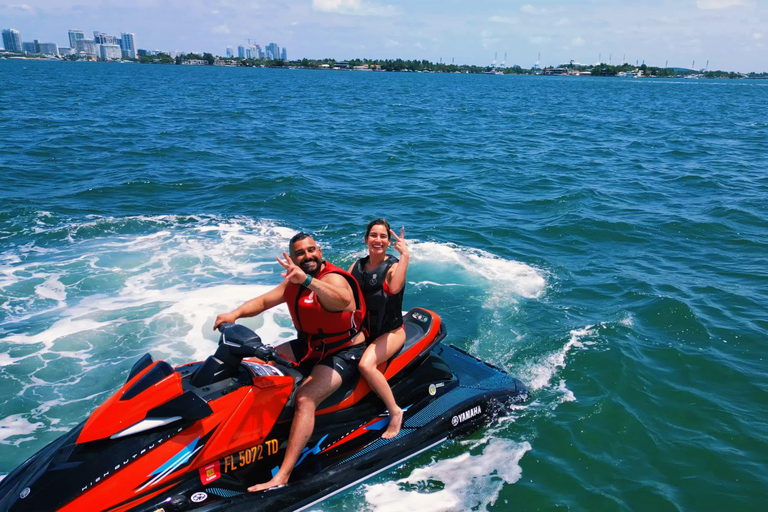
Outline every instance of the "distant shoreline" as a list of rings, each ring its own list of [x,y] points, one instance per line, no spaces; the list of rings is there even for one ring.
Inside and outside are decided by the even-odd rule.
[[[642,65],[641,66],[600,64],[585,66],[573,63],[541,68],[535,66],[528,69],[519,66],[503,67],[447,64],[422,61],[355,59],[348,61],[336,61],[332,59],[287,61],[259,59],[223,58],[207,54],[202,55],[192,54],[180,55],[174,58],[169,55],[161,54],[144,56],[134,60],[129,59],[110,61],[104,61],[88,55],[88,58],[43,56],[1,55],[0,60],[131,63],[142,64],[232,67],[256,67],[276,69],[304,69],[328,71],[393,72],[460,74],[515,75],[568,76],[595,76],[625,78],[674,78],[697,79],[768,79],[768,72],[757,72],[743,73],[719,70],[715,71],[680,68],[661,68]]]

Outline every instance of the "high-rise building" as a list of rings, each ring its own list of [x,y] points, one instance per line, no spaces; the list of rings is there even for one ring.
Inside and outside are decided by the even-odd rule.
[[[22,44],[19,31],[14,29],[3,29],[2,31],[3,45],[6,51],[17,52],[23,51]]]
[[[58,53],[60,56],[64,56],[73,55],[74,53],[74,49],[67,47],[60,47],[62,48],[58,48]]]
[[[83,53],[87,55],[98,55],[98,50],[95,43],[93,39],[78,39],[76,45],[77,43],[75,50],[77,54]]]
[[[137,58],[137,51],[135,41],[135,33],[122,33],[120,40],[120,45],[122,52],[123,57],[135,59]]]
[[[230,58],[234,57],[234,51],[232,47],[227,47],[226,50],[226,55],[229,59]]]
[[[94,31],[94,40],[95,44],[99,44],[99,45],[103,44],[116,45],[118,44],[118,37],[96,31]]]
[[[259,44],[256,44],[255,46],[257,53],[257,58],[264,58],[264,53],[261,48]]]
[[[59,55],[58,47],[56,43],[39,43],[39,53],[47,55]]]
[[[246,52],[246,50],[244,46],[240,45],[238,47],[238,57],[241,58],[245,58]]]
[[[280,55],[280,50],[279,46],[275,43],[270,43],[266,48],[267,58],[275,60],[279,59]]]
[[[30,54],[34,54],[38,53],[36,50],[36,46],[34,42],[22,42],[22,52]]]
[[[101,59],[106,61],[113,60],[120,60],[122,57],[122,53],[121,49],[118,45],[114,44],[100,44],[100,55]]]
[[[282,49],[281,56],[281,60],[285,61],[289,60],[287,58],[287,50],[284,46]]]
[[[77,48],[77,41],[80,40],[85,39],[84,32],[81,30],[68,30],[69,37],[70,47],[76,50]]]

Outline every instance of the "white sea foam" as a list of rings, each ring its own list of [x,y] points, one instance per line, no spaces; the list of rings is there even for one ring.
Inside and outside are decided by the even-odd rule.
[[[431,281],[410,282],[409,280],[408,285],[416,287],[422,287],[433,286],[440,287],[461,286],[465,286],[457,283],[439,283]]]
[[[511,260],[506,260],[479,249],[467,248],[462,248],[453,244],[430,242],[413,242],[411,248],[411,259],[416,262],[421,261],[432,263],[442,263],[456,265],[468,272],[474,277],[481,278],[525,298],[539,298],[545,293],[546,281],[540,271],[526,264]]]
[[[576,401],[574,393],[566,387],[565,380],[561,379],[557,388],[557,390],[560,394],[560,403]]]
[[[17,446],[22,442],[31,438],[29,437],[11,440],[10,438],[31,434],[44,425],[40,422],[30,422],[25,415],[17,414],[0,419],[0,444],[12,445]]]
[[[519,463],[524,454],[532,448],[528,442],[517,443],[503,439],[490,439],[480,454],[465,453],[453,458],[441,460],[424,467],[413,470],[410,475],[399,480],[363,486],[363,490],[366,501],[378,512],[410,512],[416,510],[433,512],[463,510],[483,510],[494,505],[504,485],[517,482],[523,473]],[[439,490],[425,493],[418,490],[434,483],[439,481],[444,487]]]
[[[6,366],[15,363],[20,358],[16,358],[12,357],[7,353],[0,353],[0,367]]]
[[[0,254],[0,287],[35,278],[34,296],[13,298],[1,307],[8,313],[5,322],[21,323],[51,317],[50,313],[59,308],[47,327],[33,334],[13,333],[4,338],[6,342],[22,344],[42,343],[43,348],[28,358],[60,350],[57,340],[118,326],[135,317],[131,310],[146,307],[155,310],[145,322],[177,318],[174,340],[190,344],[196,356],[207,356],[211,349],[209,341],[217,336],[210,330],[216,314],[229,311],[244,301],[268,290],[271,286],[219,286],[210,284],[211,279],[220,276],[251,279],[261,274],[274,275],[272,253],[279,254],[294,231],[265,220],[242,218],[224,220],[211,216],[200,216],[190,229],[188,219],[171,216],[137,217],[116,219],[92,216],[87,222],[75,222],[50,226],[41,223],[38,227],[41,231],[67,231],[74,245],[54,249],[61,255],[53,260],[24,262],[19,256],[21,249],[13,248]],[[143,236],[102,234],[96,244],[92,238],[80,239],[76,234],[86,227],[98,227],[108,233],[115,226],[134,221],[150,223],[159,229]],[[257,321],[265,341],[287,339],[290,330],[280,326],[291,323],[286,309],[281,307]],[[79,282],[66,286],[61,282],[64,276],[69,281],[99,279],[111,285],[122,283],[119,290],[101,294],[68,293],[68,286],[79,287]],[[6,365],[18,360],[7,356],[0,358],[0,365]],[[169,355],[189,355],[187,350],[182,354],[170,347]],[[59,304],[53,309],[43,301],[55,300]],[[196,275],[205,278],[204,284],[195,284]],[[75,353],[75,357],[88,358],[87,351]],[[288,319],[278,325],[277,318]],[[159,341],[166,341],[159,332]]]
[[[55,300],[62,305],[66,299],[67,295],[64,285],[59,280],[59,274],[54,274],[47,277],[47,278],[42,284],[35,286],[35,291],[38,296],[42,298]]]
[[[211,329],[217,314],[230,311],[246,301],[270,290],[273,286],[257,285],[220,285],[190,291],[184,290],[163,290],[163,298],[171,305],[145,321],[147,323],[175,316],[183,317],[185,326],[191,326],[180,340],[195,350],[194,355],[199,361],[210,355],[214,346],[211,342],[218,339],[218,334]],[[247,318],[237,321],[256,330],[266,344],[276,344],[295,337],[295,330],[291,327],[287,327],[291,322],[287,307],[283,304],[264,313],[255,318]]]
[[[590,344],[594,342],[581,342],[584,337],[592,336],[595,332],[595,326],[590,325],[582,329],[577,329],[570,331],[570,338],[562,348],[546,357],[543,361],[539,362],[527,371],[529,378],[529,389],[536,390],[549,386],[551,379],[559,369],[566,367],[566,356],[572,348],[583,348],[585,344]]]
[[[55,341],[61,338],[75,334],[104,328],[114,322],[99,322],[95,320],[87,318],[76,318],[66,317],[57,321],[49,328],[37,334],[32,335],[22,334],[11,334],[5,339],[13,343],[29,344],[42,343],[46,348],[50,349]]]

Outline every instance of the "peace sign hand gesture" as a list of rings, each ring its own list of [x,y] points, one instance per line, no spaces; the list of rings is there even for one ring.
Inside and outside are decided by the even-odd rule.
[[[398,237],[394,231],[390,229],[390,233],[395,241],[393,248],[401,255],[401,258],[409,258],[409,251],[406,242],[404,238],[404,227],[402,227],[400,237]]]
[[[283,252],[284,261],[279,257],[276,258],[278,263],[285,269],[285,272],[281,272],[281,276],[287,279],[294,284],[302,284],[307,278],[307,274],[298,266],[294,264],[287,254]]]

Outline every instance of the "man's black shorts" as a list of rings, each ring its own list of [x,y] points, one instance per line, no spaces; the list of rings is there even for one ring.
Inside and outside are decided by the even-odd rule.
[[[305,376],[309,376],[314,366],[321,365],[329,367],[335,370],[341,377],[344,383],[358,373],[358,364],[364,352],[367,345],[365,342],[351,347],[346,348],[327,356],[320,360],[314,359],[307,359],[296,368]],[[299,361],[307,354],[307,342],[302,340],[295,339],[290,341],[290,346],[297,361]]]

